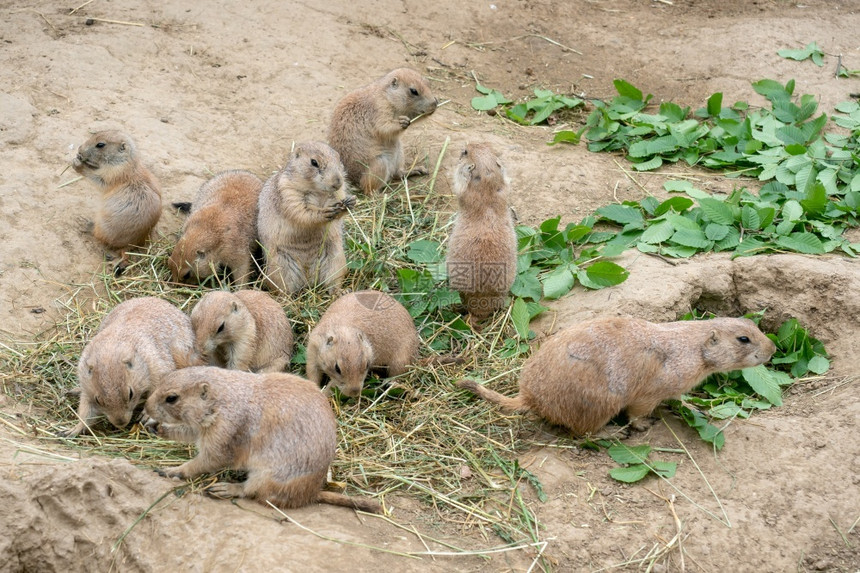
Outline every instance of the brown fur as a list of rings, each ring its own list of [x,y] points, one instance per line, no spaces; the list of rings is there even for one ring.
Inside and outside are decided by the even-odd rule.
[[[204,361],[211,365],[231,369],[258,372],[281,372],[285,370],[292,354],[293,336],[291,325],[280,305],[266,293],[253,290],[241,290],[234,293],[223,291],[212,291],[203,296],[195,306],[190,315],[195,338],[195,349]]]
[[[433,114],[437,105],[437,99],[433,96],[426,80],[417,71],[407,68],[398,68],[373,82],[346,95],[336,106],[330,124],[328,139],[331,146],[338,151],[343,161],[349,181],[365,193],[369,194],[377,190],[393,179],[411,175],[427,174],[425,169],[415,169],[410,172],[404,171],[404,160],[400,135],[419,116]]]
[[[327,399],[312,383],[293,375],[284,373],[255,374],[209,367],[195,367],[177,371],[167,377],[162,385],[147,401],[146,412],[159,423],[158,433],[168,438],[196,444],[198,453],[196,457],[175,468],[163,471],[163,475],[185,479],[227,468],[248,471],[247,480],[239,484],[219,482],[207,488],[210,494],[224,498],[243,497],[255,499],[264,504],[267,500],[281,508],[295,508],[314,502],[330,503],[381,514],[381,508],[375,501],[322,491],[328,469],[336,454],[337,430],[335,416]]]
[[[192,211],[185,223],[182,236],[177,243],[168,261],[173,281],[186,283],[201,282],[218,272],[223,267],[230,269],[233,283],[242,283],[251,279],[252,255],[257,239],[256,221],[258,200],[263,183],[257,176],[247,171],[234,170],[220,173],[202,185],[192,205]]]
[[[684,321],[664,323],[652,323],[633,318],[614,317],[587,321],[558,332],[545,342],[537,352],[527,360],[521,372],[518,395],[513,398],[505,397],[470,380],[461,380],[457,384],[510,411],[533,411],[550,422],[565,426],[578,435],[595,432],[625,408],[630,420],[649,414],[664,400],[678,396],[692,389],[710,374],[756,366],[768,362],[776,347],[751,320],[743,318],[720,318],[704,321]]]
[[[320,285],[332,292],[338,290],[346,272],[346,261],[343,244],[341,218],[355,202],[355,198],[346,194],[343,168],[337,153],[324,142],[308,142],[297,145],[287,165],[264,184],[258,203],[258,231],[265,258],[264,272],[266,285],[285,294],[292,294],[306,287]]]
[[[517,253],[517,242],[512,214],[506,199],[508,184],[503,167],[490,147],[485,144],[468,144],[462,153],[453,177],[453,188],[458,200],[459,209],[449,239],[447,263],[450,288],[458,291],[470,315],[476,319],[481,319],[506,306],[508,292],[516,277]]]
[[[404,307],[389,295],[377,291],[367,290],[341,296],[332,304],[309,335],[307,349],[307,378],[321,387],[324,382],[324,376],[328,376],[332,384],[347,396],[356,397],[361,393],[364,380],[371,369],[385,369],[389,377],[404,373],[408,365],[414,362],[418,355],[419,338],[412,318]]]
[[[161,210],[161,192],[156,179],[140,162],[135,144],[129,135],[119,131],[110,130],[95,133],[79,148],[72,165],[77,172],[93,181],[102,190],[101,204],[94,221],[93,234],[96,239],[110,249],[118,251],[121,257],[118,270],[122,270],[127,263],[127,249],[143,246],[160,218]]]
[[[81,391],[78,411],[79,423],[64,435],[74,436],[88,431],[88,424],[100,413],[105,415],[114,426],[121,429],[129,423],[135,409],[160,382],[167,373],[188,362],[193,352],[193,340],[190,320],[184,313],[166,301],[151,297],[130,299],[118,305],[105,317],[98,332],[85,347],[81,355],[78,368],[78,377]]]

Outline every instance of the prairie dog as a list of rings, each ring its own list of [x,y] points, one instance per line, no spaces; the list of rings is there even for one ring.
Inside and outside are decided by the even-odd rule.
[[[776,346],[752,321],[744,318],[716,318],[711,320],[652,323],[636,318],[613,317],[589,320],[560,331],[551,337],[524,363],[519,382],[519,394],[513,398],[505,397],[470,380],[461,380],[457,384],[510,411],[533,411],[550,422],[565,426],[578,435],[595,432],[624,409],[631,420],[649,414],[664,400],[678,396],[692,389],[710,374],[756,366],[768,362]]]
[[[158,221],[161,213],[161,193],[157,180],[140,162],[135,144],[129,135],[120,131],[110,130],[95,133],[80,147],[72,163],[74,170],[92,181],[101,189],[101,204],[94,221],[93,236],[108,248],[119,252],[121,258],[116,270],[121,273],[127,264],[126,250],[144,245]]]
[[[398,68],[373,82],[349,93],[336,105],[330,124],[328,142],[341,156],[350,182],[366,194],[374,192],[393,179],[411,175],[426,174],[426,170],[419,168],[404,172],[404,159],[400,136],[418,116],[433,114],[437,106],[437,100],[432,94],[428,83],[417,71],[407,68]]]
[[[373,500],[322,491],[328,469],[336,454],[337,425],[335,417],[327,398],[309,381],[287,373],[256,374],[212,367],[194,367],[176,371],[167,376],[160,387],[148,398],[146,413],[159,423],[158,434],[170,439],[197,444],[198,455],[178,467],[162,471],[162,475],[185,479],[227,468],[248,471],[246,482],[237,483],[218,482],[208,488],[210,494],[223,498],[253,498],[265,504],[267,500],[283,508],[299,507],[317,501],[381,514],[381,507]]]
[[[453,176],[453,189],[458,201],[458,212],[450,235],[446,263],[451,288],[458,291],[471,317],[482,320],[507,304],[507,295],[516,277],[517,265],[517,241],[512,214],[506,199],[508,181],[503,167],[491,148],[485,144],[468,144],[462,152]]]
[[[206,294],[197,303],[190,314],[195,340],[195,350],[206,363],[224,368],[258,372],[280,372],[285,370],[292,354],[293,336],[291,325],[280,305],[266,293],[253,290],[241,290],[234,293],[223,291],[213,291]]]
[[[190,362],[193,355],[193,340],[190,319],[171,303],[152,297],[141,297],[120,303],[103,320],[97,333],[84,348],[79,361],[78,376],[81,391],[78,412],[79,423],[64,435],[71,437],[88,431],[87,424],[99,414],[104,414],[115,427],[122,428],[128,425],[137,406],[145,401],[148,395],[167,373]]]
[[[396,376],[405,372],[408,365],[414,362],[418,354],[419,338],[411,316],[405,308],[391,296],[377,291],[367,290],[344,295],[337,299],[329,308],[309,335],[307,349],[307,378],[319,386],[324,385],[326,375],[332,384],[349,397],[359,396],[369,371],[373,369],[382,369],[387,371],[388,376]]]
[[[258,199],[263,183],[257,176],[247,171],[233,170],[219,173],[202,185],[191,207],[191,213],[183,226],[183,232],[168,261],[173,281],[186,283],[201,282],[218,272],[219,268],[225,267],[229,269],[233,283],[242,283],[250,279],[252,267],[252,255],[257,239],[256,223]]]
[[[337,152],[323,142],[308,142],[296,145],[289,161],[285,167],[266,181],[260,194],[258,205],[258,231],[265,258],[264,277],[266,286],[286,294],[292,294],[306,287],[322,285],[331,293],[339,288],[346,271],[346,258],[344,253],[341,218],[355,203],[355,197],[346,194],[343,167]]]

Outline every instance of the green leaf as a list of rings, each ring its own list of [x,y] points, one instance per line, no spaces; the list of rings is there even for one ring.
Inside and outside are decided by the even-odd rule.
[[[660,156],[656,156],[649,160],[638,163],[634,163],[633,167],[638,171],[648,171],[656,169],[663,165],[663,161]]]
[[[728,235],[730,227],[713,223],[709,223],[705,229],[705,235],[709,240],[714,241],[719,241],[723,239]]]
[[[727,419],[736,417],[744,410],[734,402],[725,402],[710,409],[708,413],[712,418],[719,419]]]
[[[806,198],[800,201],[800,203],[807,212],[813,214],[819,214],[825,211],[828,201],[827,195],[823,185],[816,183],[806,192]],[[800,192],[800,187],[798,184],[798,189]]]
[[[550,300],[556,299],[568,293],[574,285],[574,275],[568,267],[558,267],[551,272],[545,275],[542,280],[544,297]]]
[[[761,220],[757,210],[749,205],[745,205],[741,211],[741,223],[744,228],[750,230],[759,230],[761,227]]]
[[[531,268],[526,271],[518,274],[511,288],[511,293],[515,296],[523,298],[529,298],[535,301],[539,301],[542,297],[543,292],[541,283],[537,277],[538,269]]]
[[[830,367],[830,361],[826,358],[820,355],[816,355],[809,360],[808,367],[809,370],[818,375],[822,375],[828,371]]]
[[[639,101],[643,101],[643,95],[641,91],[623,79],[616,79],[613,83],[619,95]]]
[[[653,461],[651,464],[651,469],[658,475],[667,479],[674,477],[677,467],[677,462],[657,461]]]
[[[691,199],[684,197],[673,197],[664,201],[658,205],[654,212],[655,217],[662,215],[671,209],[678,213],[682,213],[694,205],[693,201]]]
[[[743,369],[742,374],[743,378],[755,392],[776,406],[782,406],[781,391],[777,382],[765,366],[761,365],[755,367]]]
[[[645,462],[651,451],[651,446],[647,444],[643,444],[635,446],[628,446],[621,443],[617,443],[608,448],[607,452],[612,459],[617,463],[622,464],[640,464]]]
[[[667,221],[661,221],[646,228],[640,239],[642,242],[650,244],[657,244],[668,240],[674,233],[674,227]]]
[[[650,471],[648,467],[642,464],[638,464],[630,466],[613,468],[609,471],[609,475],[614,479],[626,483],[633,483],[641,480],[648,475]]]
[[[753,89],[758,93],[767,99],[772,102],[790,100],[793,90],[793,84],[791,84],[791,90],[784,87],[777,81],[768,79],[764,79],[757,82],[752,83]]]
[[[708,249],[713,245],[712,241],[708,239],[704,232],[700,229],[693,230],[687,229],[680,229],[673,234],[671,241],[677,244],[698,249]]]
[[[491,94],[483,96],[476,96],[471,99],[471,106],[478,111],[488,111],[498,106],[499,104],[495,96]]]
[[[707,102],[707,110],[709,115],[713,117],[719,116],[721,111],[723,94],[721,92],[717,92],[710,96]]]
[[[824,254],[825,250],[821,241],[815,234],[807,232],[794,232],[789,235],[777,237],[776,244],[781,248],[797,252],[808,254]]]
[[[666,191],[670,192],[686,192],[693,188],[693,184],[689,181],[685,180],[669,180],[663,183],[663,187]]]
[[[802,49],[783,49],[778,51],[777,54],[783,58],[801,61],[811,58],[814,63],[819,66],[823,66],[823,52],[818,46],[814,41]]]
[[[529,319],[530,321],[529,311],[525,301],[521,298],[516,298],[511,310],[511,318],[518,336],[521,340],[528,338],[529,330]]]
[[[703,212],[709,221],[723,225],[733,225],[735,220],[732,208],[724,202],[713,198],[703,198],[698,200]]]
[[[802,216],[804,211],[800,203],[793,199],[785,202],[782,209],[782,216],[785,221],[798,221]]]
[[[611,221],[624,225],[635,223],[639,224],[643,223],[643,217],[640,210],[626,205],[612,204],[597,209],[596,213],[600,216]]]
[[[623,283],[629,276],[629,271],[617,264],[610,261],[598,261],[585,269],[585,273],[592,282],[602,287],[614,286]]]
[[[406,255],[411,261],[418,263],[433,263],[441,260],[440,247],[440,242],[429,240],[419,240],[410,244],[409,248]]]
[[[564,130],[556,133],[552,141],[547,143],[550,145],[554,145],[558,143],[565,143],[575,145],[579,143],[581,138],[582,131],[576,132],[568,130]]]

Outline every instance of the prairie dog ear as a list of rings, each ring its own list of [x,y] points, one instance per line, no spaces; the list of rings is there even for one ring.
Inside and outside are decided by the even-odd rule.
[[[396,88],[398,85],[398,79],[397,77],[393,77],[390,85],[392,88]]]
[[[201,399],[207,399],[209,392],[209,384],[205,382],[201,384],[200,389],[200,395]]]
[[[709,341],[710,343],[715,345],[715,344],[719,343],[719,338],[718,334],[716,330],[711,330],[711,335],[710,333]]]
[[[332,346],[334,343],[336,339],[335,335],[331,334],[329,334],[326,339],[326,346]]]
[[[238,307],[238,303],[235,301],[233,301],[231,305],[232,312],[238,312],[239,308]]]

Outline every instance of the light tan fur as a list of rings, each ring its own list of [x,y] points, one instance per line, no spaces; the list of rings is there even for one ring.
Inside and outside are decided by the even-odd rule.
[[[510,411],[532,411],[553,423],[565,426],[578,435],[596,432],[623,409],[631,420],[650,414],[663,400],[679,396],[695,387],[710,374],[752,367],[767,362],[775,350],[775,344],[751,321],[744,318],[717,318],[712,320],[653,323],[634,318],[613,317],[587,321],[558,332],[545,342],[536,353],[527,360],[521,372],[518,395],[510,399],[471,380],[461,380],[457,384]]]
[[[432,114],[437,106],[437,100],[432,94],[428,83],[417,71],[407,68],[398,68],[373,82],[346,95],[336,106],[330,124],[328,139],[330,144],[341,156],[350,182],[366,194],[376,191],[393,179],[405,176],[426,174],[426,170],[418,168],[406,173],[404,169],[404,159],[400,135],[417,117]]]
[[[197,302],[190,315],[195,338],[195,350],[205,362],[211,365],[231,369],[258,372],[281,372],[285,370],[292,354],[293,336],[291,325],[282,308],[272,297],[263,292],[252,290],[241,290],[234,293],[223,291],[213,291],[206,294]]]
[[[308,142],[297,144],[287,165],[264,184],[258,203],[258,231],[265,258],[264,271],[265,282],[268,287],[286,294],[292,294],[306,287],[322,285],[331,293],[339,289],[346,271],[346,261],[343,244],[341,217],[355,204],[355,197],[346,194],[343,167],[337,152],[323,142]]]
[[[222,268],[229,269],[233,283],[244,283],[251,279],[252,256],[257,240],[256,220],[258,199],[263,183],[257,176],[247,171],[234,170],[219,173],[201,186],[192,205],[192,210],[183,228],[183,232],[168,261],[173,281],[188,283],[201,282],[215,274]]]
[[[159,425],[158,434],[170,439],[197,444],[198,455],[178,467],[159,472],[166,476],[187,479],[228,468],[247,471],[247,480],[240,483],[218,482],[206,489],[211,495],[224,498],[242,497],[255,499],[264,504],[268,501],[281,508],[295,508],[317,501],[381,514],[381,507],[373,500],[322,491],[328,469],[336,454],[337,429],[335,416],[326,397],[309,381],[287,373],[256,374],[210,367],[194,367],[173,372],[147,402],[146,411]]]
[[[308,379],[320,386],[324,385],[325,377],[344,394],[351,397],[357,397],[370,370],[386,370],[389,377],[402,374],[417,358],[419,343],[418,335],[411,316],[401,304],[387,294],[377,291],[367,290],[344,295],[337,299],[324,314],[309,335],[306,354]]]
[[[93,236],[108,248],[119,252],[121,258],[116,271],[121,272],[127,264],[127,250],[133,247],[140,247],[144,245],[158,221],[161,213],[161,193],[157,180],[140,162],[135,144],[129,135],[119,131],[109,130],[95,133],[79,148],[72,165],[75,170],[95,183],[101,191],[101,204],[95,218],[93,229]]]
[[[78,376],[81,391],[78,411],[79,423],[65,436],[74,436],[88,431],[88,424],[99,414],[104,414],[115,427],[122,428],[128,425],[137,406],[141,404],[167,373],[190,362],[193,354],[193,338],[189,317],[169,303],[153,297],[143,297],[129,300],[119,304],[103,320],[97,333],[84,348],[79,361]]]
[[[458,201],[458,211],[449,239],[447,265],[450,288],[458,291],[471,317],[481,320],[507,305],[508,293],[516,277],[517,253],[517,242],[512,214],[507,202],[508,181],[502,166],[492,149],[487,144],[468,144],[463,151],[453,177],[453,189]]]

